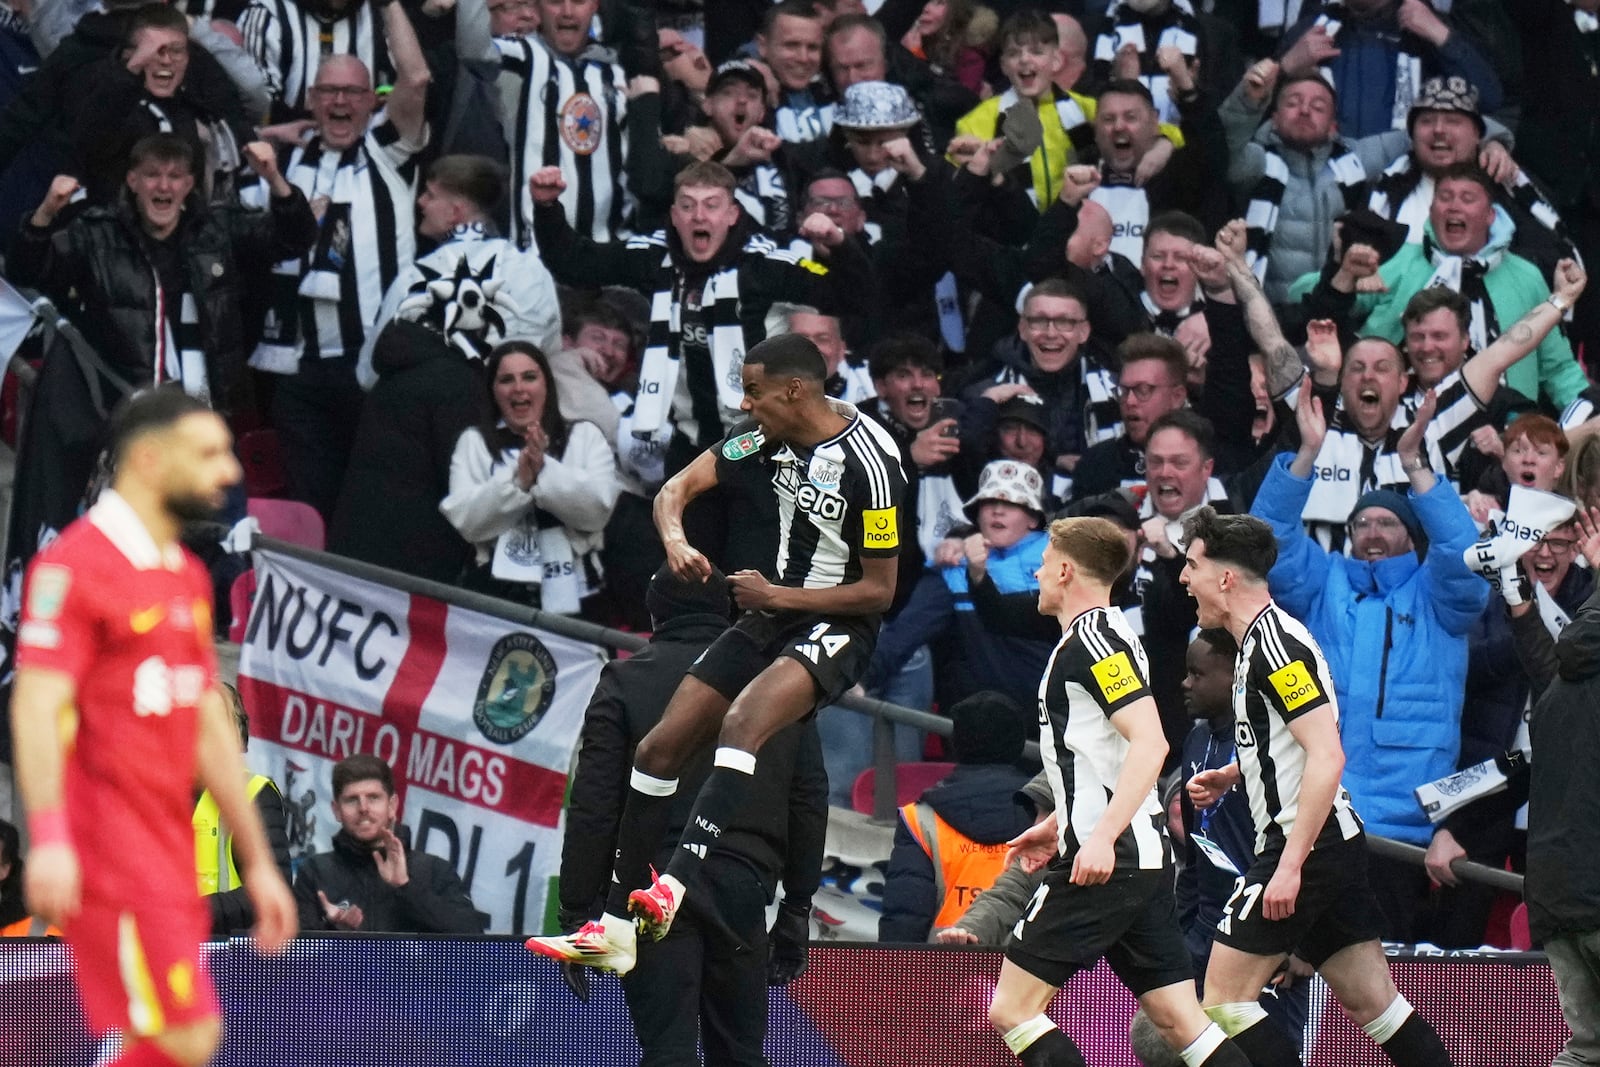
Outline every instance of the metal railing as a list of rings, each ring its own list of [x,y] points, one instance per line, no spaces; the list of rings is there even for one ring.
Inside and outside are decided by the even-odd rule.
[[[255,544],[286,556],[329,567],[409,593],[422,595],[519,624],[533,626],[580,641],[626,651],[639,651],[649,642],[643,636],[564,616],[545,613],[532,607],[270,538],[258,537]],[[871,698],[846,695],[836,705],[874,718],[874,790],[872,819],[892,825],[897,810],[896,767],[893,726],[900,723],[948,738],[953,730],[949,718]],[[1523,876],[1460,858],[1452,864],[1452,871],[1464,880],[1519,894],[1523,891]],[[1368,833],[1368,848],[1375,854],[1423,866],[1425,849]],[[1039,758],[1038,744],[1028,741],[1024,756],[1036,762]]]

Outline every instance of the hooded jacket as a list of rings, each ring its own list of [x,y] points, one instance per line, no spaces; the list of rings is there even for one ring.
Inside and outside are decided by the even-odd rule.
[[[1030,780],[1028,773],[1008,764],[958,765],[946,778],[923,793],[921,799],[959,835],[979,845],[998,845],[1010,840],[1033,824],[1032,811],[1017,794]],[[898,822],[884,887],[883,912],[879,924],[879,942],[920,942],[928,940],[934,918],[943,903],[937,898],[932,860],[907,827],[903,817]]]
[[[43,289],[78,327],[96,353],[130,386],[141,387],[152,382],[159,325],[156,273],[147,252],[149,243],[128,193],[114,205],[90,208],[66,224],[43,230],[25,221],[7,265],[13,283]],[[266,212],[236,206],[204,209],[192,193],[174,237],[181,254],[189,293],[194,294],[212,401],[217,409],[227,414],[243,400],[245,351],[242,318],[245,286],[266,275],[276,260],[300,255],[316,239],[317,223],[302,192],[292,188],[289,197],[273,198]]]
[[[432,580],[456,582],[470,557],[471,547],[439,510],[449,490],[452,455],[463,431],[477,422],[486,398],[482,366],[428,327],[397,319],[386,326],[374,347],[373,366],[379,378],[364,404],[344,484],[329,533],[329,551]]]
[[[1313,482],[1290,473],[1291,455],[1278,455],[1261,488],[1250,513],[1271,524],[1280,554],[1267,579],[1278,604],[1307,625],[1326,656],[1336,687],[1341,738],[1346,757],[1343,782],[1369,832],[1420,846],[1428,845],[1433,831],[1411,790],[1455,771],[1460,747],[1460,722],[1467,663],[1468,637],[1488,599],[1488,584],[1466,567],[1461,555],[1477,538],[1476,526],[1451,484],[1441,479],[1425,494],[1407,494],[1430,545],[1423,560],[1414,551],[1369,563],[1327,552],[1307,534],[1300,518]]]
[[[1378,273],[1388,289],[1382,293],[1343,294],[1333,291],[1326,280],[1332,273],[1303,275],[1290,289],[1291,301],[1307,297],[1306,306],[1310,318],[1327,317],[1350,324],[1362,336],[1379,336],[1399,345],[1405,337],[1401,316],[1410,298],[1427,286],[1436,269],[1421,244],[1408,244],[1381,266]],[[1536,265],[1508,250],[1515,228],[1506,210],[1497,206],[1487,242],[1475,258],[1499,255],[1499,261],[1483,275],[1484,285],[1502,331],[1507,330],[1532,308],[1549,298],[1551,290]],[[1561,410],[1589,385],[1583,369],[1578,365],[1563,330],[1552,330],[1533,353],[1514,364],[1505,374],[1505,386],[1533,399],[1542,395]],[[1427,243],[1437,243],[1431,221],[1423,227]]]
[[[1531,766],[1529,825],[1525,890],[1531,932],[1536,940],[1600,931],[1600,794],[1594,787],[1595,768],[1600,765],[1600,594],[1599,590],[1586,601],[1555,643],[1557,677],[1533,707],[1530,723],[1531,739],[1539,758]]]

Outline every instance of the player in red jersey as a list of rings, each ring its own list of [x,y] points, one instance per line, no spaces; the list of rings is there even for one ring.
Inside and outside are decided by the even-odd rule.
[[[12,710],[16,771],[31,830],[24,890],[33,914],[62,926],[74,954],[79,989],[92,1030],[122,1030],[125,1050],[114,1067],[200,1067],[211,1059],[221,1035],[217,1002],[197,948],[209,931],[209,912],[198,897],[191,820],[196,784],[209,788],[230,828],[257,917],[256,936],[263,950],[278,950],[295,931],[295,904],[277,870],[254,806],[246,798],[237,731],[215,685],[210,582],[204,566],[177,542],[182,522],[214,515],[240,472],[223,419],[180,390],[165,388],[138,395],[115,414],[110,427],[114,481],[89,511],[35,558],[26,575]]]

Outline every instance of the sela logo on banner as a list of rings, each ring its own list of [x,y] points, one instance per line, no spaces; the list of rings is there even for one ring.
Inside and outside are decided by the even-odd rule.
[[[1508,515],[1503,520],[1500,526],[1499,534],[1517,541],[1524,542],[1535,545],[1544,538],[1546,532],[1536,527],[1517,523]]]

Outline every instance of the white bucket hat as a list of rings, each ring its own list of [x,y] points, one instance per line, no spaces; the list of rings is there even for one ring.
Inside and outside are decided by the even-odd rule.
[[[880,80],[854,83],[846,89],[841,107],[835,117],[834,124],[847,129],[872,130],[908,129],[922,119],[920,113],[904,87]]]
[[[1015,460],[1003,459],[989,462],[981,471],[977,493],[963,505],[969,510],[985,500],[1002,501],[1022,507],[1043,517],[1042,492],[1042,479],[1038,471],[1030,465]]]

